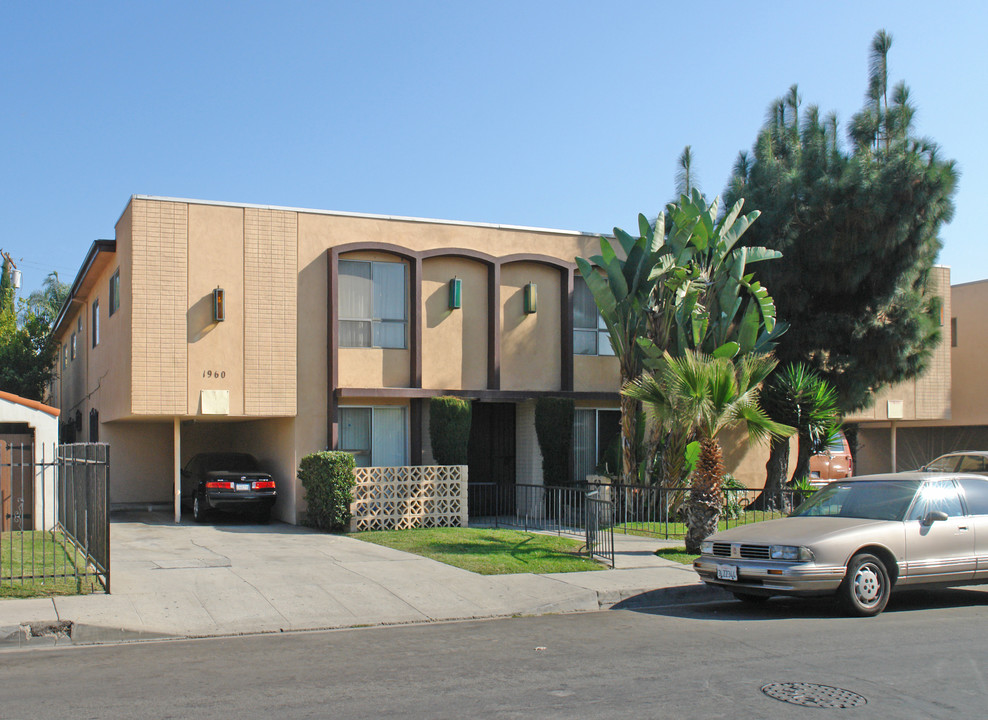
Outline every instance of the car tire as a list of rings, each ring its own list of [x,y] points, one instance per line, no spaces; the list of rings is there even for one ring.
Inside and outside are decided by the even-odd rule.
[[[768,601],[770,596],[736,591],[731,591],[735,598],[735,599],[746,604],[756,605],[757,604],[763,604]]]
[[[874,555],[861,553],[852,557],[847,567],[847,571],[838,591],[842,605],[849,614],[868,617],[877,615],[885,609],[891,592],[891,581],[883,561]]]
[[[207,517],[207,512],[203,502],[197,494],[193,500],[193,519],[198,523],[204,523]]]

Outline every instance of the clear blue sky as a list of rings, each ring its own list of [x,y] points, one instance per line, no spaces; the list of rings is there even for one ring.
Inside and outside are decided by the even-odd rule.
[[[979,2],[645,2],[466,0],[454,2],[102,2],[5,2],[0,5],[0,142],[2,149],[0,247],[10,252],[24,273],[23,294],[37,287],[51,269],[71,282],[93,239],[112,238],[114,225],[132,193],[606,232],[616,225],[633,229],[638,211],[654,215],[673,194],[676,158],[687,143],[693,145],[701,187],[709,195],[721,193],[738,150],[750,148],[771,101],[797,82],[804,100],[847,120],[863,105],[870,40],[880,27],[892,33],[891,80],[910,84],[920,133],[934,138],[962,170],[955,220],[944,229],[941,262],[951,266],[954,283],[988,278],[988,235],[980,218],[988,191],[986,4]]]

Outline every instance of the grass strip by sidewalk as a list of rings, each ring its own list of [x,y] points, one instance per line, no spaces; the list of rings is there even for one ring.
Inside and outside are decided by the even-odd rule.
[[[0,538],[0,598],[28,598],[88,594],[94,590],[84,581],[79,581],[74,577],[56,577],[74,574],[76,566],[76,557],[70,545],[67,549],[62,533],[46,533],[41,531],[3,532]],[[79,568],[84,560],[79,556]]]
[[[526,573],[562,573],[605,569],[602,565],[579,553],[582,543],[569,538],[504,529],[458,528],[433,528],[390,531],[366,531],[351,534],[354,538],[433,559],[463,569],[483,575]]]
[[[668,547],[656,550],[654,554],[659,557],[686,565],[692,565],[693,561],[700,556],[697,554],[687,554],[685,547]]]
[[[646,537],[657,537],[684,538],[688,529],[684,522],[671,522],[629,522],[614,524],[614,532]],[[751,511],[738,518],[720,519],[717,529],[719,531],[747,524],[785,517],[781,511]]]

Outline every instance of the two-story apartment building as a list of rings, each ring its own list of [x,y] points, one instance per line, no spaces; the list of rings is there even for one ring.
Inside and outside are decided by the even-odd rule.
[[[577,405],[577,472],[591,472],[606,439],[617,427],[619,371],[589,293],[575,269],[574,257],[599,252],[599,237],[585,233],[141,196],[132,196],[117,224],[114,238],[93,243],[55,326],[61,352],[52,401],[62,410],[63,434],[78,440],[112,443],[112,504],[177,503],[180,470],[195,453],[214,449],[252,452],[278,480],[277,518],[297,523],[306,506],[295,472],[302,456],[325,448],[353,451],[360,465],[396,466],[431,462],[427,400],[444,393],[474,400],[470,479],[502,483],[541,481],[541,460],[534,429],[534,402],[542,395],[572,397]]]

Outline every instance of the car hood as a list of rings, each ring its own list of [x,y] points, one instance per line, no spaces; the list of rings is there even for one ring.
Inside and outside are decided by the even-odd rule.
[[[876,533],[893,525],[902,526],[899,522],[860,518],[834,517],[790,517],[748,524],[712,534],[707,540],[718,542],[799,545],[812,545],[829,539],[835,536],[862,531],[875,531]]]

